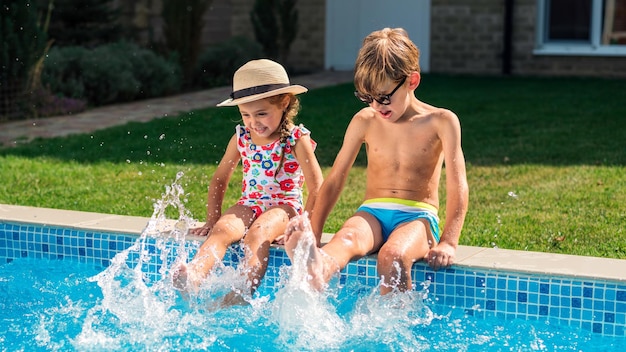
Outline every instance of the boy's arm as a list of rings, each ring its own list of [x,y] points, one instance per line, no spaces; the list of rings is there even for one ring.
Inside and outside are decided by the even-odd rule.
[[[345,184],[346,179],[353,164],[363,143],[368,122],[363,113],[364,109],[357,113],[350,123],[346,131],[341,149],[338,153],[331,170],[321,186],[314,208],[311,214],[311,224],[319,245],[324,225],[332,209],[336,203]]]
[[[446,213],[445,226],[443,230],[439,244],[430,250],[427,255],[426,259],[431,267],[436,270],[442,267],[448,267],[454,263],[455,255],[468,206],[469,189],[466,177],[465,161],[461,145],[461,133],[459,120],[455,114],[449,111],[442,114],[439,128],[443,151],[446,171]]]
[[[314,152],[310,137],[308,134],[302,136],[296,144],[295,147],[295,154],[299,164],[302,169],[305,179],[306,186],[308,191],[308,194],[305,206],[305,211],[311,213],[315,204],[319,191],[323,181],[323,175],[318,161]]]
[[[229,181],[241,157],[237,148],[237,136],[233,135],[228,144],[225,152],[209,184],[207,199],[207,216],[205,225],[200,228],[194,229],[193,234],[203,236],[207,235],[214,224],[218,221],[221,216],[221,210],[224,197]]]

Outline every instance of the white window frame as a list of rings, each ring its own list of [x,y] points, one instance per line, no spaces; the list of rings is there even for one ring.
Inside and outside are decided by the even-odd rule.
[[[603,45],[601,41],[602,33],[603,0],[592,0],[591,29],[591,40],[587,42],[571,42],[547,41],[547,17],[546,10],[547,0],[537,0],[536,45],[533,53],[537,55],[556,55],[579,56],[626,56],[626,45]]]

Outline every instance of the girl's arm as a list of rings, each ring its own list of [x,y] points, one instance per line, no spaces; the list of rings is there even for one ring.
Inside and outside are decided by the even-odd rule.
[[[308,192],[308,196],[305,205],[305,210],[311,215],[318,193],[323,181],[323,175],[318,161],[314,152],[310,137],[308,134],[300,137],[295,146],[294,153],[303,172]]]
[[[230,179],[235,169],[239,162],[241,157],[237,148],[237,136],[233,135],[228,144],[225,152],[210,182],[207,199],[207,213],[206,222],[204,226],[195,230],[194,234],[202,236],[206,236],[221,216],[222,205],[225,193]]]

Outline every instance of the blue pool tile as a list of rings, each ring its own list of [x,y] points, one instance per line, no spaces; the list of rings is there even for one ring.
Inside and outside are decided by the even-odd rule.
[[[583,297],[593,298],[593,289],[590,287],[584,287],[583,290]]]
[[[542,306],[539,306],[539,315],[543,316],[547,316],[548,314],[548,306],[544,305],[540,305]]]
[[[577,308],[581,308],[581,299],[579,298],[572,298],[571,302],[571,306]]]
[[[475,284],[476,287],[485,287],[485,278],[483,277],[476,277]]]
[[[603,329],[602,331],[602,324],[600,323],[593,323],[593,329],[592,331],[596,333],[602,333]]]
[[[527,293],[523,292],[519,292],[517,296],[517,301],[520,302],[527,302],[528,300],[528,298]]]
[[[613,323],[615,322],[615,314],[613,313],[608,313],[608,312],[604,314],[604,322]]]
[[[619,290],[621,291],[617,291],[616,295],[616,299],[617,301],[626,302],[626,290]]]
[[[540,284],[540,290],[539,292],[544,294],[548,294],[550,289],[550,285],[548,284],[542,283],[544,284]]]

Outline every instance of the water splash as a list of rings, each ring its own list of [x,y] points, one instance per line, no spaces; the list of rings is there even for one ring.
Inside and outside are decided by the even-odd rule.
[[[81,330],[70,342],[76,350],[121,349],[135,348],[160,350],[185,349],[229,349],[264,350],[270,344],[277,350],[342,350],[359,349],[363,340],[374,348],[395,345],[398,350],[427,347],[427,337],[414,331],[427,326],[436,317],[424,303],[426,290],[380,296],[378,287],[370,288],[357,283],[350,283],[347,287],[339,284],[336,278],[325,292],[315,291],[307,282],[308,275],[303,248],[297,247],[293,265],[280,267],[277,290],[244,297],[248,305],[228,307],[219,306],[220,298],[231,292],[239,290],[245,285],[246,275],[238,269],[218,261],[212,274],[202,283],[198,292],[186,300],[172,287],[171,270],[178,262],[187,262],[199,244],[191,247],[186,238],[195,221],[184,206],[186,195],[180,183],[184,175],[181,171],[154,204],[154,211],[143,232],[133,245],[116,255],[105,270],[88,280],[97,283],[103,295],[91,308],[83,309]],[[46,334],[41,334],[41,343],[47,341]],[[168,214],[176,214],[175,219],[168,219]],[[46,321],[49,327],[54,321]]]

